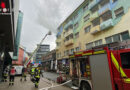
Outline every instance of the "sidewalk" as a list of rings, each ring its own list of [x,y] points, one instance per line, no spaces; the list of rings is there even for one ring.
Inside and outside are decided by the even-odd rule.
[[[55,85],[59,85],[59,84],[52,82],[44,78],[42,78],[40,79],[39,88],[35,88],[34,85],[35,84],[30,81],[30,76],[28,76],[27,79],[27,81],[24,81],[20,82],[20,77],[16,77],[15,80],[14,86],[9,86],[9,82],[4,82],[0,83],[0,90],[39,90],[43,88],[51,87],[53,83],[54,87]],[[50,89],[52,90],[71,90],[73,89],[63,86],[60,86],[56,87]]]

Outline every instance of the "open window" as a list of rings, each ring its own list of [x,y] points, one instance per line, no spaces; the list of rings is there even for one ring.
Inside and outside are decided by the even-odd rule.
[[[122,53],[120,54],[121,58],[122,67],[125,69],[130,69],[130,52],[125,52],[127,53]]]

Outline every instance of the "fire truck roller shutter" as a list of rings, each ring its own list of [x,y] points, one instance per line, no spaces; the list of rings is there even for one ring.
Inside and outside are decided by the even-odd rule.
[[[107,55],[105,54],[97,54],[99,55],[94,55],[90,56],[90,62],[91,72],[92,82],[93,90],[112,90],[112,86],[110,74],[108,63]]]

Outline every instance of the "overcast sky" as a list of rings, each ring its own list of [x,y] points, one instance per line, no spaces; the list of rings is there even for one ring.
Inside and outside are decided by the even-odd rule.
[[[51,51],[53,48],[54,50],[56,46],[55,42],[56,38],[56,30],[59,25],[78,7],[84,0],[20,0],[20,9],[24,14],[22,29],[21,36],[21,45],[25,46],[28,52],[33,51],[36,47],[36,46],[41,40],[49,30],[51,30],[53,34],[52,35],[47,37],[43,43],[44,44],[50,44]]]

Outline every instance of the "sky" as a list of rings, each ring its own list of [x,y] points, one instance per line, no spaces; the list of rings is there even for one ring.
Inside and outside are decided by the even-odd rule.
[[[50,44],[50,48],[51,50],[55,49],[56,45],[55,41],[56,39],[56,35],[58,26],[76,9],[84,0],[20,0],[20,9],[23,13],[24,14],[23,19],[22,29],[21,34],[21,39],[20,44],[25,47],[28,52],[32,52],[44,37],[48,32],[49,31],[53,32],[52,33],[52,35],[48,35],[44,41],[43,40],[43,44]]]

